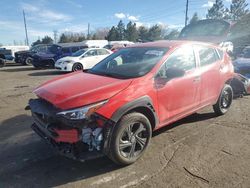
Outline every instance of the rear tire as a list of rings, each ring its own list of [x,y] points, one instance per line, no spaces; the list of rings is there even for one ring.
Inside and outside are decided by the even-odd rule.
[[[111,160],[112,160],[119,165],[128,165],[133,163],[142,156],[143,153],[147,147],[150,141],[152,133],[152,130],[151,125],[148,119],[143,114],[135,112],[133,112],[122,117],[118,124],[115,126],[111,139],[110,150],[108,155]]]
[[[83,65],[80,63],[75,63],[72,68],[72,72],[83,70]]]
[[[226,83],[224,87],[221,92],[221,93],[217,102],[213,107],[215,114],[221,116],[219,115],[224,115],[229,109],[232,103],[233,97],[233,91],[231,86],[227,84]]]

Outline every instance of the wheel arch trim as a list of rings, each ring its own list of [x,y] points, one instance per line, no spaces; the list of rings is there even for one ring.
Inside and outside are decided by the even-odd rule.
[[[150,97],[148,96],[144,96],[127,103],[114,112],[111,118],[112,121],[116,123],[120,120],[122,116],[134,110],[137,111],[139,111],[136,109],[145,109],[149,112],[150,112],[153,117],[154,120],[150,119],[148,120],[151,122],[152,126],[152,128],[154,128],[158,125],[159,121],[158,117],[154,108],[153,103]],[[148,115],[145,114],[144,114],[147,118],[151,118],[146,116]]]

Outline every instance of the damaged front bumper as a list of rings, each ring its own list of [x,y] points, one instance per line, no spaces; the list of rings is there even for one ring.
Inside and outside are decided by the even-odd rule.
[[[58,109],[48,102],[42,99],[31,99],[29,102],[29,108],[31,111],[34,122],[31,127],[36,133],[48,143],[52,146],[61,154],[67,157],[77,160],[83,161],[100,157],[104,155],[108,151],[109,141],[110,135],[112,131],[112,122],[94,113],[89,120],[68,120],[64,118],[60,117],[56,115],[60,110]]]

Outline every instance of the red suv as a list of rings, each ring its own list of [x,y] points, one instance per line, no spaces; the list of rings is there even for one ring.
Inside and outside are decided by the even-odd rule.
[[[116,163],[124,165],[131,164],[141,157],[148,145],[153,131],[189,115],[206,106],[213,105],[216,114],[221,115],[227,112],[232,102],[233,95],[230,83],[233,76],[233,66],[227,54],[217,47],[206,43],[183,41],[160,41],[140,44],[120,50],[106,58],[87,72],[78,72],[65,75],[54,79],[43,84],[33,92],[39,97],[28,102],[35,122],[32,126],[33,130],[57,149],[63,155],[80,160],[84,160],[106,155]]]

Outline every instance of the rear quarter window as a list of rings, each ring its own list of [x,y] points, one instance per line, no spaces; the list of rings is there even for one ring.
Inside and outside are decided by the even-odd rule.
[[[197,49],[198,49],[198,53],[200,60],[200,66],[204,66],[212,64],[219,60],[219,57],[215,49],[210,47],[202,46],[198,46]]]

